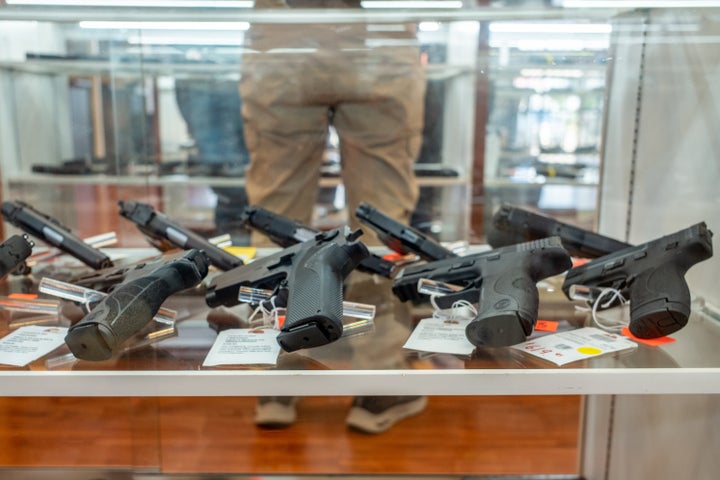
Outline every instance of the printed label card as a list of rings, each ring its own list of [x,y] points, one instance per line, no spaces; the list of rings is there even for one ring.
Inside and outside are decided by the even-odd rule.
[[[274,329],[231,329],[220,332],[203,362],[203,366],[234,365],[276,365],[281,348],[276,339],[279,332]]]
[[[425,318],[419,322],[406,342],[403,348],[417,351],[437,353],[444,353],[460,355],[470,355],[474,351],[475,347],[467,338],[464,330],[470,321],[469,319],[459,319]]]
[[[539,337],[513,346],[511,347],[559,365],[564,365],[572,362],[615,352],[636,348],[636,343],[621,335],[614,334],[592,327],[586,327],[578,329]]]
[[[63,327],[35,325],[27,325],[19,328],[1,339],[0,340],[0,363],[8,365],[19,366],[25,366],[35,360],[44,356],[64,344],[64,339],[67,334],[67,328]]]

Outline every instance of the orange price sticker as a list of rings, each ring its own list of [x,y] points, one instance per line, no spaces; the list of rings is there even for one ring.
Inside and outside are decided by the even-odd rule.
[[[674,342],[675,340],[674,338],[666,336],[661,337],[652,339],[645,339],[639,338],[635,336],[630,332],[628,327],[623,327],[622,332],[623,335],[637,342],[652,346],[659,346],[665,344]]]
[[[534,329],[537,331],[556,332],[558,328],[558,322],[546,320],[537,320],[536,324]]]
[[[389,261],[396,262],[400,261],[401,260],[405,257],[405,255],[395,252],[390,252],[392,253],[385,254],[382,258]]]
[[[39,298],[37,294],[25,293],[12,293],[8,295],[9,298],[22,299],[30,300]]]
[[[586,258],[577,258],[573,257],[572,259],[572,263],[573,267],[578,267],[585,264],[589,262],[590,260]]]
[[[285,320],[285,316],[284,315],[280,315],[277,317],[278,329],[281,329],[283,326]]]

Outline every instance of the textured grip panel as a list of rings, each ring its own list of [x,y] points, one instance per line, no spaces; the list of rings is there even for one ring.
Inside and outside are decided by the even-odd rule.
[[[342,276],[328,268],[324,269],[320,268],[316,269],[306,268],[296,276],[297,285],[290,290],[288,300],[288,314],[286,318],[286,327],[291,328],[304,319],[316,316],[324,317],[341,329],[341,322],[343,310],[342,305]]]
[[[492,347],[512,345],[524,341],[532,332],[537,316],[539,297],[535,282],[531,280],[524,269],[518,269],[508,270],[497,278],[484,278],[479,301],[479,311],[477,317],[466,327],[466,336],[474,345]]]
[[[124,342],[140,332],[152,319],[166,299],[174,293],[192,287],[207,275],[207,259],[201,251],[193,250],[184,258],[165,264],[150,274],[121,285],[99,303],[77,324],[70,328],[65,340],[73,354],[78,358],[88,360],[102,360],[110,358]]]
[[[500,254],[485,256],[486,264],[481,267],[483,278],[480,288],[479,311],[478,316],[466,327],[466,336],[474,345],[491,347],[508,346],[524,341],[532,332],[537,320],[539,297],[536,284],[539,280],[562,273],[571,267],[572,262],[568,254],[561,246],[558,237],[552,237],[518,245],[515,251],[502,249]]]
[[[342,335],[343,329],[342,321],[343,317],[343,280],[369,253],[364,244],[349,237],[339,237],[337,233],[330,233],[314,248],[305,250],[294,259],[295,264],[288,278],[289,291],[285,324],[277,339],[285,351],[291,351],[319,346],[335,341]]]
[[[308,255],[300,256],[297,260],[299,264],[293,269],[288,279],[289,288],[286,319],[278,340],[285,350],[292,351],[302,348],[310,348],[326,344],[336,340],[342,335],[343,295],[342,284],[344,277],[340,268],[343,263],[343,257],[347,257],[344,251],[334,243],[327,243]]]
[[[631,321],[628,329],[637,337],[647,339],[656,338],[668,335],[681,329],[686,325],[691,310],[690,306],[691,302],[690,293],[684,277],[685,272],[683,268],[673,263],[661,265],[658,269],[645,271],[636,278],[630,290],[630,303]]]

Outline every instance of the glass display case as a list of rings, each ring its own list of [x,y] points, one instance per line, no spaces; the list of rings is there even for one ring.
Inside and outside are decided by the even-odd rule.
[[[179,225],[206,239],[228,234],[232,253],[252,243],[239,215],[255,196],[279,194],[291,219],[306,221],[308,228],[331,231],[353,222],[358,190],[371,193],[379,210],[405,211],[407,223],[454,254],[469,256],[485,253],[496,210],[507,203],[636,246],[703,222],[713,231],[720,225],[716,129],[720,107],[717,33],[720,28],[720,6],[706,1],[685,9],[669,2],[595,1],[320,2],[325,8],[281,0],[274,2],[180,2],[130,5],[126,3],[0,1],[0,171],[3,200],[20,200],[59,221],[83,239],[114,231],[118,243],[101,249],[119,266],[159,255],[142,230],[118,214],[118,201],[148,203]],[[681,413],[687,408],[717,426],[720,389],[718,259],[713,256],[688,270],[690,320],[664,344],[633,343],[620,351],[560,365],[532,354],[533,346],[480,346],[462,354],[410,349],[405,343],[421,322],[438,314],[436,306],[399,301],[390,288],[396,279],[354,272],[345,282],[347,299],[375,307],[374,331],[317,347],[279,354],[277,362],[209,365],[208,355],[227,331],[250,326],[251,307],[211,308],[206,299],[207,283],[227,273],[213,266],[204,282],[161,303],[174,314],[170,335],[121,349],[102,362],[77,359],[66,344],[21,366],[2,365],[0,393],[7,397],[110,397],[441,396],[582,396],[578,477],[626,478],[651,459],[659,479],[695,464],[698,479],[713,469],[707,453],[719,442]],[[37,294],[43,277],[73,283],[90,269],[65,254],[32,264],[32,274],[13,272],[3,283],[1,334],[6,337],[32,315],[11,311],[18,294]],[[584,301],[568,300],[560,274],[535,281],[540,301],[526,340],[542,342],[550,334],[536,327],[539,318],[562,334],[598,324]],[[641,461],[628,462],[626,450],[654,427],[699,438],[681,448],[659,437],[660,447],[677,449],[679,459],[665,459],[641,448]],[[58,299],[53,326],[65,328],[85,315]],[[140,400],[129,409],[148,429],[159,415]],[[159,468],[157,450],[128,467]],[[367,232],[371,252],[380,257],[391,252]],[[240,250],[261,259],[277,253],[278,247]],[[293,160],[308,157],[312,148],[317,160],[297,169]],[[473,286],[489,289],[488,273],[482,273]],[[3,240],[21,231],[5,221]],[[367,153],[357,146],[370,136],[375,142]],[[308,193],[300,179],[317,185]],[[672,405],[673,414],[663,415],[663,405]],[[627,316],[627,304],[613,311]],[[292,212],[312,211],[308,219]],[[648,416],[632,416],[647,407]]]
[[[145,22],[142,13],[130,13],[128,21],[84,21],[14,24],[26,34],[48,37],[48,47],[37,44],[37,52],[24,48],[4,54],[3,75],[13,99],[36,98],[40,109],[12,99],[7,122],[20,128],[6,144],[5,167],[8,196],[29,198],[52,191],[63,198],[31,198],[39,204],[62,205],[86,191],[79,203],[102,205],[107,201],[107,187],[140,187],[131,194],[158,195],[168,214],[207,232],[215,229],[213,211],[242,193],[249,154],[243,132],[239,86],[243,58],[252,58],[253,51],[245,39],[251,24],[244,18],[224,23],[225,10],[197,8],[197,22],[183,21],[185,10],[170,10],[166,21]],[[445,242],[468,238],[471,233],[469,212],[473,141],[475,134],[474,112],[463,107],[474,99],[479,24],[458,19],[446,22],[423,21],[422,16],[413,15],[427,92],[413,113],[423,125],[422,147],[414,160],[421,195],[413,216],[413,226]],[[347,220],[340,170],[339,138],[335,129],[329,126],[314,223],[325,229]],[[65,208],[49,212],[88,235],[84,222],[94,225],[104,217],[103,211],[86,211],[77,217]],[[379,14],[368,42],[383,42],[382,31],[399,27],[397,14],[385,19],[384,10],[368,10]],[[231,10],[261,25],[272,25],[285,11]],[[366,21],[343,9],[319,21],[323,24]],[[42,111],[48,105],[65,124],[61,128]],[[16,35],[7,29],[9,45],[16,45]],[[59,187],[40,191],[34,187],[42,183]],[[369,51],[385,48],[369,43]]]

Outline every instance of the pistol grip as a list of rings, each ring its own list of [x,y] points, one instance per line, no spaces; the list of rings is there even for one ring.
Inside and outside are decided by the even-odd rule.
[[[343,316],[343,294],[342,287],[343,277],[340,272],[335,271],[319,262],[311,262],[311,265],[300,268],[290,280],[289,285],[286,319],[277,339],[283,349],[289,352],[305,348],[311,348],[331,343],[342,336],[343,328],[342,320]]]
[[[304,348],[310,348],[324,345],[339,339],[343,332],[343,281],[361,261],[369,256],[369,252],[363,243],[354,240],[361,231],[356,231],[354,237],[346,236],[347,243],[340,245],[331,240],[338,238],[339,230],[323,234],[322,240],[328,243],[321,243],[315,248],[304,251],[292,260],[296,263],[287,277],[288,295],[286,320],[277,339],[283,349],[289,352]]]
[[[690,292],[684,277],[686,269],[673,262],[668,262],[653,270],[646,270],[637,277],[630,288],[630,304],[631,320],[629,326],[630,332],[637,337],[647,339],[660,337],[670,334],[679,330],[687,324],[690,313]]]
[[[136,279],[121,285],[99,303],[78,323],[70,328],[65,339],[66,344],[77,358],[96,361],[109,359],[125,341],[138,334],[152,319],[166,299],[174,293],[193,286],[202,280],[207,273],[207,261],[203,252],[193,250],[186,257],[163,266],[151,274]]]
[[[96,361],[109,359],[121,344],[140,331],[150,322],[164,300],[170,295],[170,290],[165,282],[149,277],[142,277],[119,287],[110,295],[98,304],[77,324],[70,328],[65,340],[72,353],[79,359]]]
[[[513,269],[505,272],[497,277],[483,278],[483,282],[480,288],[479,311],[477,317],[466,326],[466,336],[473,345],[480,347],[499,347],[513,345],[524,341],[532,333],[537,317],[539,297],[536,285],[523,269]]]

